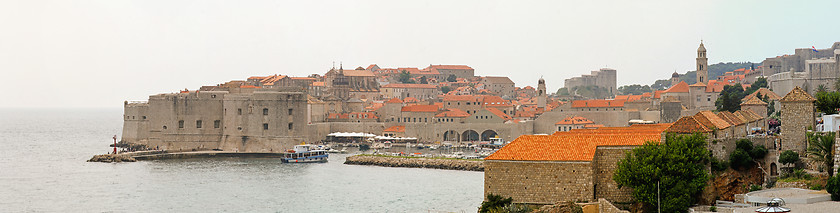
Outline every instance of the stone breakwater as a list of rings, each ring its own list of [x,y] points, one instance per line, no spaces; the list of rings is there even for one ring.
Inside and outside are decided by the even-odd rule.
[[[412,158],[396,157],[382,156],[360,155],[347,157],[344,164],[357,165],[369,165],[389,167],[427,168],[454,170],[477,171],[484,171],[484,165],[483,161],[477,160],[442,159],[434,158]]]
[[[102,155],[96,155],[87,161],[90,162],[103,162],[107,163],[116,162],[134,162],[137,160],[127,155],[119,154],[104,154]]]

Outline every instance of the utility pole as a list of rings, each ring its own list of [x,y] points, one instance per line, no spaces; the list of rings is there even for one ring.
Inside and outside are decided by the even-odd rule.
[[[658,181],[657,184],[657,212],[660,213],[661,213],[661,209],[660,205],[661,201],[660,192],[660,181]]]

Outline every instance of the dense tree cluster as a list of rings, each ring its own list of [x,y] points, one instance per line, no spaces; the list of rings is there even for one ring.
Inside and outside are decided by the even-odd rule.
[[[652,90],[650,86],[646,85],[643,86],[638,84],[635,84],[631,85],[627,85],[618,87],[617,90],[621,93],[619,94],[628,95],[640,95],[644,93],[651,92],[652,92]]]

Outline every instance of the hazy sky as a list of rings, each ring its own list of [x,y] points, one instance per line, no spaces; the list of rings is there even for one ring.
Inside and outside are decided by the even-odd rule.
[[[153,0],[131,1],[105,0],[67,1],[3,0],[0,6],[0,107],[122,107],[123,100],[145,100],[152,94],[173,92],[259,75],[279,74],[303,76],[313,73],[323,74],[335,63],[343,62],[345,69],[377,63],[382,67],[425,67],[431,64],[465,64],[475,68],[477,76],[509,76],[521,87],[535,84],[543,75],[551,92],[562,86],[563,79],[588,73],[606,66],[618,70],[618,84],[651,84],[654,80],[667,78],[676,70],[682,73],[694,68],[695,51],[701,39],[705,41],[711,63],[735,61],[761,62],[764,58],[793,53],[794,48],[810,47],[825,48],[840,40],[837,16],[840,1],[555,1],[274,1]]]

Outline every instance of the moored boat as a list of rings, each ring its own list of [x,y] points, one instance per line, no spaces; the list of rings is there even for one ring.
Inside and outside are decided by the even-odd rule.
[[[318,149],[311,145],[304,144],[302,145],[295,145],[294,149],[290,150],[286,153],[283,154],[282,162],[287,163],[295,163],[318,162],[326,162],[328,159],[328,154],[326,150]]]

